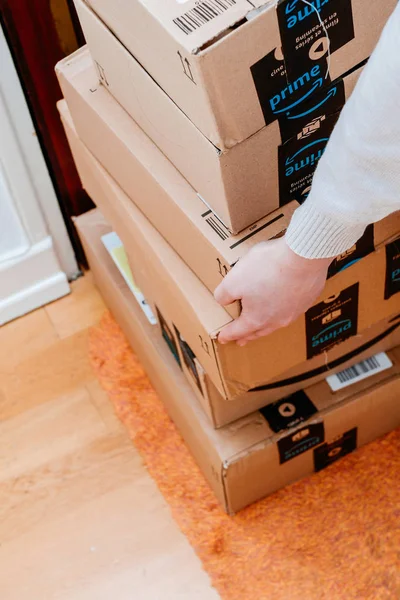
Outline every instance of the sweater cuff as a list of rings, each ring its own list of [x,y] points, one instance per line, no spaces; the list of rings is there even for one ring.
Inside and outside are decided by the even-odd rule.
[[[318,212],[312,204],[306,203],[298,208],[294,213],[286,234],[286,241],[292,251],[302,257],[311,259],[332,258],[337,256],[345,252],[354,245],[363,234],[366,228],[366,224],[349,224],[339,220],[329,215]]]

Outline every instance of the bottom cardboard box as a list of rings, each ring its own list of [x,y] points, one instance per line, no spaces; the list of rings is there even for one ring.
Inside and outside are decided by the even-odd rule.
[[[398,398],[400,387],[400,348],[388,353],[392,363],[391,367],[367,379],[333,393],[325,381],[291,397],[289,401],[270,405],[261,411],[255,412],[219,430],[214,430],[193,391],[155,326],[151,326],[101,242],[100,237],[111,230],[98,210],[93,210],[75,220],[96,282],[105,300],[138,356],[155,388],[219,501],[228,513],[233,513],[286,485],[323,468],[343,456],[400,425],[400,405]],[[289,425],[298,425],[286,430],[288,414],[293,408],[301,413],[300,417],[289,416]]]

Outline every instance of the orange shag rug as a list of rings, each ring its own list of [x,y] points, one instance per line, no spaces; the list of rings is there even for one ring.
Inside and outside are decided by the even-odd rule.
[[[107,312],[99,325],[91,330],[90,351],[92,363],[102,385],[108,393],[117,414],[128,430],[149,471],[171,508],[173,516],[199,556],[222,600],[400,600],[400,431],[395,432],[347,457],[320,473],[287,488],[257,503],[233,517],[227,517],[220,507],[153,389],[141,366],[113,318]]]

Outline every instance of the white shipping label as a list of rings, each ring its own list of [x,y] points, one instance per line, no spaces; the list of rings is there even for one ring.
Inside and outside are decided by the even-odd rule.
[[[335,392],[360,381],[390,368],[394,365],[386,353],[382,352],[344,370],[334,375],[327,377],[326,380],[332,391]]]
[[[110,232],[101,238],[104,245],[125,281],[147,318],[151,325],[155,325],[157,320],[141,291],[136,284],[133,278],[124,247],[118,235],[114,232]]]

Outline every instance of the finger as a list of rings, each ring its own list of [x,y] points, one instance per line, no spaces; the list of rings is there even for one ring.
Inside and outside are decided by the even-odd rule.
[[[242,313],[241,316],[224,327],[218,336],[218,341],[222,344],[241,339],[243,339],[253,334],[256,330],[255,326],[250,321],[246,319],[246,315]]]
[[[235,291],[230,279],[229,274],[214,291],[214,298],[220,305],[225,306],[231,304],[235,301],[241,299],[239,294]]]

